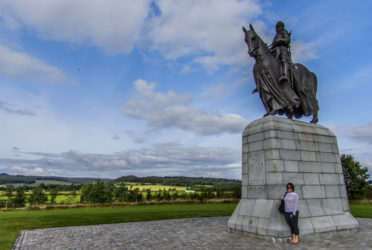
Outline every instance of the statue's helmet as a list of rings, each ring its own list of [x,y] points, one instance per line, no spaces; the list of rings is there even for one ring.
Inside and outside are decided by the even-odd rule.
[[[279,30],[284,29],[284,23],[282,21],[278,21],[276,25],[276,30]]]

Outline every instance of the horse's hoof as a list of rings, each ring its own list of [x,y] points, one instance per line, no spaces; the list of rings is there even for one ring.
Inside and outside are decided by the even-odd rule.
[[[314,117],[310,123],[316,124],[318,121],[318,117]]]

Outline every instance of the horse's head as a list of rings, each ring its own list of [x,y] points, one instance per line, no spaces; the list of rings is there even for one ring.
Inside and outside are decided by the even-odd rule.
[[[252,25],[250,23],[250,28],[248,31],[243,25],[243,31],[245,34],[245,41],[248,47],[248,52],[250,56],[254,57],[257,55],[258,49],[260,45],[259,43],[260,39],[256,33]]]

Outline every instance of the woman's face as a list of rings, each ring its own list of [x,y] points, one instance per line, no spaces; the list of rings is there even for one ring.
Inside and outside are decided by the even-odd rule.
[[[287,188],[287,192],[293,192],[293,188],[289,185],[287,185],[286,190]]]

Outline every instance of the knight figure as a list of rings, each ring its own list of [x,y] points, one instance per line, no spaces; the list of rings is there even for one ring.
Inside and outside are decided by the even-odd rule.
[[[290,47],[290,42],[291,42],[290,38],[291,34],[286,30],[283,22],[282,21],[278,21],[276,25],[276,34],[274,38],[271,46],[271,50],[275,57],[280,60],[281,66],[281,76],[279,80],[279,82],[285,81],[289,81],[290,83],[290,77],[289,70],[291,62]]]

